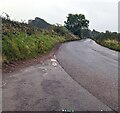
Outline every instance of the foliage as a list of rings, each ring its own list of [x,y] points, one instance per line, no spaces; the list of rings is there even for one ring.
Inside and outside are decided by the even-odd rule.
[[[62,27],[55,26],[48,29],[42,29],[36,28],[25,23],[22,23],[5,19],[4,17],[3,19],[3,23],[2,28],[3,26],[2,47],[2,62],[9,62],[13,61],[24,60],[30,58],[36,57],[42,54],[44,54],[51,50],[54,46],[58,43],[64,42],[70,40],[74,40],[78,39],[67,30],[61,26]]]
[[[16,35],[15,35],[11,33],[8,33],[10,34],[5,36],[3,42],[2,40],[3,46],[3,54],[2,52],[4,60],[5,61],[11,61],[22,60],[34,57],[47,52],[53,48],[55,44],[57,44],[59,42],[65,42],[64,37],[57,36],[57,35],[52,37],[49,35],[40,34],[38,35],[33,35],[29,36],[22,32],[20,33]]]
[[[106,33],[100,32],[93,30],[91,33],[91,38],[100,44],[111,49],[118,51],[120,51],[120,47],[119,34],[116,32],[112,32],[108,31],[104,32]]]
[[[98,40],[97,42],[102,45],[111,49],[118,51],[120,51],[120,42],[118,40],[112,39],[107,39],[100,41]]]
[[[78,39],[78,37],[74,35],[70,32],[69,33],[68,29],[63,26],[59,25],[55,26],[54,24],[52,27],[52,29],[56,34],[60,36],[64,36],[66,41],[69,41]]]
[[[80,38],[81,36],[81,29],[86,28],[88,28],[89,22],[85,17],[83,14],[68,14],[67,21],[65,21],[65,27],[74,34],[79,36]]]
[[[90,33],[92,32],[88,29],[82,29],[81,32],[81,37],[84,38],[91,38]]]
[[[2,35],[6,35],[10,33],[17,34],[19,32],[23,32],[29,35],[34,34],[41,31],[42,30],[33,27],[28,24],[19,22],[17,21],[9,20],[5,18],[2,18]]]
[[[50,27],[51,25],[44,20],[38,17],[36,17],[35,20],[30,20],[28,21],[29,25],[31,25],[38,28],[46,29]]]

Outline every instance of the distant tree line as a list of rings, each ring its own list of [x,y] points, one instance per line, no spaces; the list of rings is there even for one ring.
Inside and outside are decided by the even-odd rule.
[[[120,34],[116,32],[107,31],[103,32],[99,32],[94,29],[92,31],[88,29],[86,30],[82,30],[82,37],[85,38],[91,38],[95,40],[99,40],[100,41],[109,39],[114,40],[119,40],[120,42]]]
[[[75,35],[79,36],[81,38],[92,38],[92,39],[101,41],[107,39],[112,39],[119,40],[120,42],[120,34],[116,32],[106,31],[105,33],[103,32],[96,31],[94,28],[92,31],[88,28],[89,26],[89,19],[88,21],[85,17],[85,15],[81,14],[68,14],[67,21],[63,22],[65,23],[65,27]]]

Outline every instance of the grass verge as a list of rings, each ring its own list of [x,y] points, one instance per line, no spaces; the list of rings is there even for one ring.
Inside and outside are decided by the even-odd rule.
[[[31,35],[29,36],[22,32],[20,34],[20,32],[16,34],[15,35],[11,33],[9,33],[3,37],[2,44],[2,53],[3,61],[1,62],[9,62],[7,63],[14,61],[25,60],[31,58],[33,58],[39,55],[44,54],[51,50],[57,43],[60,43],[65,41],[65,38],[63,36],[51,35],[53,36],[49,35],[46,35],[42,33],[35,35]]]
[[[118,40],[112,39],[107,39],[100,41],[101,40],[97,40],[97,44],[98,43],[103,46],[104,46],[113,50],[119,51],[120,53],[120,42]]]

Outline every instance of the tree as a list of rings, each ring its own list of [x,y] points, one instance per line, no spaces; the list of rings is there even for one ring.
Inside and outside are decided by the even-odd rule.
[[[67,21],[63,22],[65,23],[65,27],[74,34],[79,36],[80,38],[81,36],[81,29],[88,28],[89,24],[89,22],[86,18],[85,20],[85,16],[82,14],[68,14]]]
[[[84,38],[90,38],[91,36],[91,30],[89,29],[82,29],[81,32],[81,37]]]

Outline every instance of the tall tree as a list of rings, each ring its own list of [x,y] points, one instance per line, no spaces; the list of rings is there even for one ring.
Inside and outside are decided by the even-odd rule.
[[[80,38],[81,36],[81,29],[88,28],[89,24],[89,22],[85,17],[83,14],[68,14],[67,21],[63,22],[65,23],[65,27],[74,34],[79,36]]]

